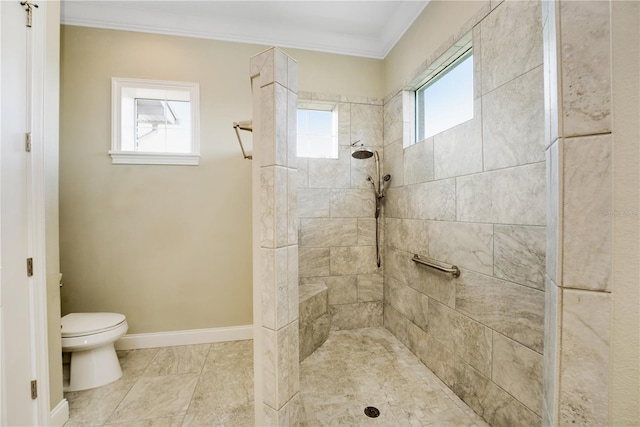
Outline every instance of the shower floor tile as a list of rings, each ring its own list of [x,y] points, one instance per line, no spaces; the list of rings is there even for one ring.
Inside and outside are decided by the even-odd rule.
[[[118,381],[96,389],[64,394],[70,404],[70,419],[66,427],[83,425],[172,426],[253,426],[253,350],[251,341],[232,342],[118,352],[124,376]],[[391,334],[382,327],[345,331],[333,331],[324,345],[301,363],[300,374],[302,409],[301,426],[478,426],[488,426]],[[368,418],[363,411],[366,406],[373,406],[380,410],[379,418]]]

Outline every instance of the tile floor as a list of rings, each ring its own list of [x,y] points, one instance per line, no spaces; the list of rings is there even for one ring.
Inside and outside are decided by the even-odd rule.
[[[64,394],[70,404],[70,419],[66,426],[97,425],[158,426],[253,426],[252,341],[233,342],[137,350],[119,352],[123,375],[119,381],[96,389]],[[301,363],[302,426],[310,426],[463,426],[487,426],[484,422],[458,398],[405,347],[382,327],[357,330],[332,332],[325,344]],[[380,418],[367,418],[363,412],[365,406],[376,406],[380,411]]]

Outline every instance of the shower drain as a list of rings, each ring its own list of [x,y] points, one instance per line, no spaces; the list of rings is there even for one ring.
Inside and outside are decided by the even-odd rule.
[[[364,410],[364,414],[369,417],[371,418],[375,418],[379,416],[380,415],[380,411],[377,408],[373,407],[369,406],[371,407],[366,407]]]

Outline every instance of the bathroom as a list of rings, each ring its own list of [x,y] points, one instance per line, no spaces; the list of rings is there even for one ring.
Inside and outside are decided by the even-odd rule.
[[[604,424],[627,419],[633,403],[617,369],[631,350],[615,336],[629,331],[622,304],[613,300],[611,215],[604,222],[596,215],[619,205],[606,184],[616,180],[610,151],[611,113],[573,114],[570,88],[554,83],[559,61],[568,61],[565,70],[586,69],[580,59],[619,61],[614,23],[624,14],[605,3],[475,2],[431,2],[383,60],[283,48],[298,64],[297,100],[337,104],[339,159],[298,159],[297,168],[300,285],[322,282],[328,289],[328,312],[332,331],[384,327],[489,425],[556,425],[580,418],[583,424]],[[154,339],[175,344],[189,330],[201,341],[246,340],[252,336],[252,162],[242,158],[230,124],[253,114],[249,61],[267,46],[65,25],[61,27],[60,95],[60,254],[64,285],[60,289],[62,313],[111,311],[125,314],[130,328],[119,349],[149,348]],[[200,83],[200,166],[113,165],[109,156],[112,76]],[[410,91],[429,67],[464,37],[472,39],[474,64],[474,119],[414,144]],[[380,226],[381,268],[376,267],[374,197],[367,176],[376,176],[374,159],[353,159],[351,145],[358,140],[380,154],[382,175],[389,174]],[[609,91],[618,96],[607,67],[588,69],[607,85],[587,88],[596,94],[588,107],[610,109]],[[596,53],[586,52],[577,41],[581,21],[567,18],[573,14],[603,26],[604,32],[591,31]],[[411,261],[414,253],[460,267],[460,278],[435,272]],[[556,28],[549,23],[563,16],[562,40],[577,50],[555,58]],[[63,398],[59,372],[51,371],[51,408]],[[587,165],[606,179],[599,187],[580,166]],[[560,90],[564,97],[563,116],[551,108]],[[580,138],[593,142],[591,150],[571,150]],[[592,311],[602,313],[595,328],[586,321]],[[576,372],[589,372],[594,378],[579,382]],[[570,137],[559,156],[558,136]],[[577,350],[594,355],[589,362],[577,357]],[[576,408],[587,395],[590,408]],[[562,167],[565,181],[558,181],[558,161]],[[616,282],[616,292],[633,292]],[[563,82],[580,78],[568,71]],[[597,202],[587,214],[580,206]],[[613,34],[613,51],[609,53],[610,27]],[[589,383],[607,385],[594,392]],[[597,349],[591,348],[596,340],[607,342]],[[581,339],[588,331],[594,339]]]

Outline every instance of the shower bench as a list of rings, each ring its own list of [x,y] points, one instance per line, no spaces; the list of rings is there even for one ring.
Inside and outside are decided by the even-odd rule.
[[[329,334],[330,328],[330,316],[328,312],[328,287],[323,283],[317,283],[315,284],[304,284],[299,286],[299,358],[301,362],[310,355],[325,342]]]

